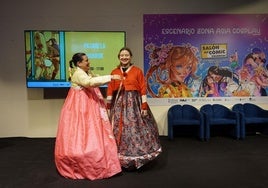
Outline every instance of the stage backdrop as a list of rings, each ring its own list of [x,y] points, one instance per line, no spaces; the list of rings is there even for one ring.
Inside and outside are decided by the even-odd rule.
[[[144,20],[144,72],[146,76],[148,91],[147,93],[148,101],[151,105],[170,105],[178,103],[192,103],[196,104],[215,103],[231,104],[241,102],[246,102],[267,103],[268,83],[268,65],[266,61],[268,42],[268,14],[145,14],[143,18]]]

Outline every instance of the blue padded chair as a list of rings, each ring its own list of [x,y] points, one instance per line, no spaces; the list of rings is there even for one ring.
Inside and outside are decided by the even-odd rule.
[[[212,104],[205,104],[207,105],[203,105],[200,109],[201,115],[203,116],[205,127],[205,139],[208,140],[210,139],[210,135],[211,127],[214,126],[233,126],[233,131],[234,135],[233,136],[237,139],[241,138],[240,137],[240,130],[239,117],[240,117],[238,112],[235,112],[228,108],[224,106],[219,104],[215,104],[211,105]]]
[[[198,109],[193,106],[189,105],[181,105],[177,104],[170,107],[168,111],[168,136],[171,140],[174,138],[173,133],[173,129],[174,127],[183,126],[198,126],[199,130],[198,133],[198,137],[202,140],[204,140],[204,125],[201,114],[200,113]]]
[[[244,139],[246,135],[246,127],[250,126],[259,125],[264,125],[268,123],[268,110],[263,109],[255,104],[247,103],[243,104],[240,103],[236,104],[232,107],[232,110],[240,113],[240,124],[241,132],[240,130],[241,138]]]

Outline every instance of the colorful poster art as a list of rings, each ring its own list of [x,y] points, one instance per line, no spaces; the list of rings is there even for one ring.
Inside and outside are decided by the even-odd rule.
[[[232,101],[231,98],[237,98],[241,101],[246,99],[250,100],[267,96],[268,90],[268,65],[266,61],[268,42],[268,14],[145,14],[143,18],[144,20],[144,70],[147,81],[147,97],[157,99],[169,99],[169,101],[179,101],[170,99],[183,99],[183,101],[209,101],[209,98],[216,98],[217,102],[222,97],[221,101]]]

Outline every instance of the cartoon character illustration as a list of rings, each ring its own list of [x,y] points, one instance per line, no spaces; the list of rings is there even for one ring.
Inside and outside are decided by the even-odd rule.
[[[267,96],[266,88],[268,87],[268,72],[266,68],[265,67],[266,60],[264,52],[263,52],[258,48],[253,48],[251,53],[250,53],[245,57],[243,65],[243,69],[248,71],[250,76],[248,76],[248,81],[251,85],[255,85],[254,89],[254,91],[252,87],[250,93],[252,93],[252,96]]]
[[[48,80],[55,79],[59,71],[60,54],[59,50],[59,46],[57,43],[58,33],[56,32],[36,31],[32,33],[33,37],[33,46],[30,42],[30,33],[27,39],[28,43],[29,43],[27,47],[26,54],[27,60],[26,58],[27,73],[26,71],[27,77],[28,79],[43,80]]]
[[[60,54],[59,45],[57,44],[57,40],[54,38],[50,38],[47,42],[48,53],[47,56],[52,63],[53,64],[53,68],[51,76],[50,80],[51,79],[55,79],[59,71]]]
[[[233,96],[237,96],[243,97],[250,96],[254,96],[255,84],[249,79],[251,79],[251,75],[250,72],[246,66],[242,66],[240,70],[238,70],[239,80],[239,85],[238,89],[233,92]]]
[[[238,60],[238,53],[236,50],[235,53],[231,55],[229,59],[230,63],[230,66],[232,70],[234,70],[239,67]]]
[[[151,51],[150,58],[151,59],[150,64],[151,66],[146,75],[147,81],[147,86],[148,92],[151,97],[162,98],[188,97],[192,97],[192,93],[191,86],[193,84],[193,80],[198,78],[196,77],[195,72],[197,69],[198,60],[196,54],[198,50],[194,47],[190,45],[174,46],[171,44],[163,45],[159,48],[151,44],[146,46],[146,50]]]
[[[46,68],[50,62],[48,61],[45,62],[45,58],[47,53],[47,47],[44,35],[40,32],[35,32],[34,36],[35,46],[34,56],[35,58],[35,79],[38,80],[42,78],[46,69]]]
[[[208,69],[206,77],[203,80],[200,86],[199,92],[199,96],[202,97],[217,97],[232,96],[233,92],[237,89],[239,85],[239,81],[238,76],[229,69],[227,67],[211,66]]]
[[[208,74],[205,78],[203,84],[202,82],[202,86],[204,91],[204,97],[217,97],[221,96],[219,94],[218,88],[216,82],[214,82],[213,78],[209,75]]]

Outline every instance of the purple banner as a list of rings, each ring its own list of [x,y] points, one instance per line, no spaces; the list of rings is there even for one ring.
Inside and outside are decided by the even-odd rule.
[[[268,14],[168,14],[158,15],[146,14],[144,17],[144,71],[146,75],[148,91],[147,96],[150,98],[170,98],[215,97],[252,97],[267,96],[268,90],[268,75],[266,58],[268,43]]]

